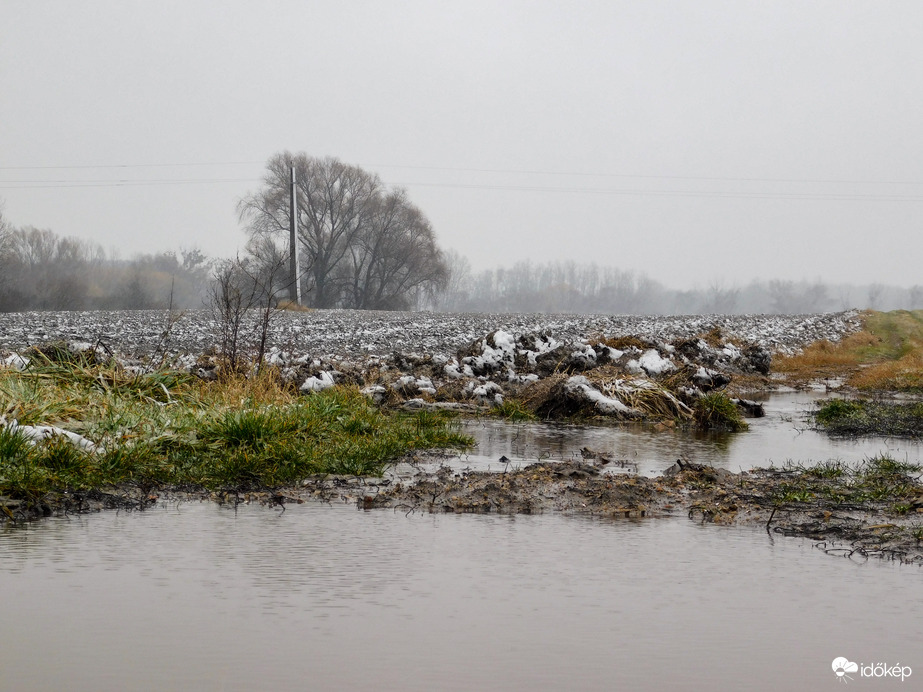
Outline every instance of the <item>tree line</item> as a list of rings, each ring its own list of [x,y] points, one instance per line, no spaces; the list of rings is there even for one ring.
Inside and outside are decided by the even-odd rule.
[[[436,309],[448,312],[517,312],[603,314],[802,314],[861,308],[885,310],[923,308],[923,285],[905,288],[876,283],[867,285],[828,284],[820,281],[763,280],[756,279],[742,286],[714,280],[704,286],[687,290],[672,289],[638,272],[593,264],[564,261],[544,263],[519,262],[511,266],[473,271],[467,259],[456,253],[448,253],[449,277],[446,287],[438,296]]]
[[[51,230],[28,226],[16,227],[7,221],[0,210],[0,311],[127,309],[145,309],[173,307],[201,307],[211,279],[213,261],[197,249],[142,255],[126,260],[108,256],[101,246],[74,238],[60,236]]]
[[[401,189],[390,189],[374,174],[336,159],[281,152],[270,159],[260,188],[242,198],[237,209],[246,241],[243,253],[232,259],[213,259],[196,249],[137,256],[127,261],[107,255],[100,246],[30,226],[16,227],[6,221],[0,208],[0,311],[207,307],[237,318],[256,307],[263,310],[264,319],[288,299],[297,280],[304,307],[393,310],[432,309],[448,312],[526,312],[604,314],[813,313],[857,307],[878,309],[923,308],[923,285],[906,289],[882,285],[832,285],[817,281],[754,280],[744,286],[717,281],[689,290],[672,289],[636,271],[569,261],[543,263],[519,262],[511,266],[475,271],[463,255],[440,249],[430,222]],[[289,264],[291,170],[295,173],[298,262],[294,279]]]

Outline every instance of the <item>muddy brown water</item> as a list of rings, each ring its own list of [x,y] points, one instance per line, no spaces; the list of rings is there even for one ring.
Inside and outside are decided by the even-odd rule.
[[[916,673],[907,681],[854,679],[857,688],[914,689],[923,677],[922,569],[883,561],[856,562],[822,553],[809,541],[770,537],[763,529],[703,525],[679,517],[636,521],[559,516],[430,515],[358,510],[353,505],[293,504],[285,509],[192,502],[161,505],[149,510],[55,518],[0,530],[0,690],[278,690],[399,689],[403,690],[822,689],[838,684],[830,662],[841,656],[858,663],[908,666]],[[767,419],[732,440],[676,439],[700,455],[713,448],[714,457],[695,461],[732,467],[759,450],[759,463],[792,459],[863,457],[888,443],[912,460],[920,457],[916,444],[892,441],[824,445],[800,430],[796,412],[805,409],[803,395],[775,395]],[[546,431],[559,446],[540,442],[543,428],[498,434],[490,422],[488,464],[502,450],[521,450],[523,461],[544,443],[546,456],[578,453],[581,446],[629,448],[612,430]],[[666,459],[647,451],[650,433],[631,430],[642,469],[668,463],[675,449],[663,441]]]

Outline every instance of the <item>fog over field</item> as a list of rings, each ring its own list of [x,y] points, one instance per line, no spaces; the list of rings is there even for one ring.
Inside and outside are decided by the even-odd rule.
[[[195,249],[212,259],[246,252],[248,220],[238,218],[241,203],[264,189],[269,159],[283,152],[335,158],[377,177],[384,198],[398,190],[424,215],[438,244],[469,283],[443,294],[443,309],[588,310],[669,312],[834,310],[846,307],[919,307],[919,239],[923,216],[923,163],[919,123],[923,104],[922,5],[904,2],[596,2],[573,5],[540,1],[433,3],[424,1],[319,3],[170,1],[145,3],[10,0],[0,4],[0,192],[5,222],[17,229],[35,227],[100,248],[108,260],[127,262],[141,252],[149,257]],[[605,298],[584,285],[575,303],[573,282],[540,271],[569,263],[641,281],[648,304]],[[115,308],[132,284],[149,307],[167,300],[169,283],[161,272],[148,288],[116,276],[94,299]],[[415,294],[379,305],[407,307],[419,301]],[[563,282],[563,296],[545,294]]]

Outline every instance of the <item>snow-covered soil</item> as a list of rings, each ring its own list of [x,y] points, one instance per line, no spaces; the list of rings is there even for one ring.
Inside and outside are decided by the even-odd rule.
[[[326,310],[300,313],[280,313],[274,317],[268,344],[289,352],[319,356],[332,355],[351,358],[390,354],[395,350],[449,356],[497,329],[515,335],[545,332],[560,342],[575,342],[597,337],[640,335],[659,342],[686,338],[718,328],[728,337],[765,344],[773,352],[788,352],[820,339],[836,340],[859,327],[855,312],[803,315],[622,316],[600,315],[489,314],[460,314]],[[217,326],[207,311],[186,311],[164,339],[168,316],[164,311],[121,311],[0,313],[0,348],[15,352],[28,346],[53,341],[101,342],[114,352],[135,356],[153,353],[162,347],[172,354],[186,353],[199,354],[216,345]]]
[[[722,316],[652,317],[398,313],[347,311],[317,311],[274,315],[264,359],[306,394],[341,384],[355,385],[378,404],[413,408],[457,406],[494,407],[512,395],[539,416],[600,415],[624,419],[691,418],[693,405],[708,392],[723,388],[739,376],[768,376],[774,353],[790,352],[819,339],[836,340],[860,327],[855,313],[790,316]],[[72,351],[93,352],[97,359],[115,358],[124,367],[140,371],[165,362],[209,380],[216,378],[223,359],[214,356],[219,330],[208,312],[190,312],[177,320],[158,312],[27,313],[0,316],[0,356],[0,366],[22,369],[28,365],[27,346],[64,341]],[[241,340],[253,345],[260,329],[250,326]],[[741,401],[742,409],[753,403]]]

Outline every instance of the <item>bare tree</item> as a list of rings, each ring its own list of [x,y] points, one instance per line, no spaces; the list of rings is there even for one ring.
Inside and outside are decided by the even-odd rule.
[[[372,309],[407,309],[419,289],[433,293],[444,288],[448,279],[448,269],[442,254],[436,245],[434,233],[428,221],[419,209],[410,204],[403,191],[396,191],[370,203],[370,217],[362,232],[350,247],[350,271],[348,287],[352,295],[352,306]]]
[[[270,240],[251,245],[252,256],[243,259],[237,258],[221,263],[215,271],[208,302],[217,331],[221,352],[229,368],[240,372],[251,354],[258,370],[262,368],[272,322],[279,311],[279,296],[288,293],[288,257],[278,251]]]
[[[241,259],[237,258],[220,263],[215,269],[214,278],[210,291],[208,305],[218,332],[221,353],[233,368],[237,368],[241,360],[242,347],[241,334],[247,313],[257,302],[257,288],[243,268]]]

